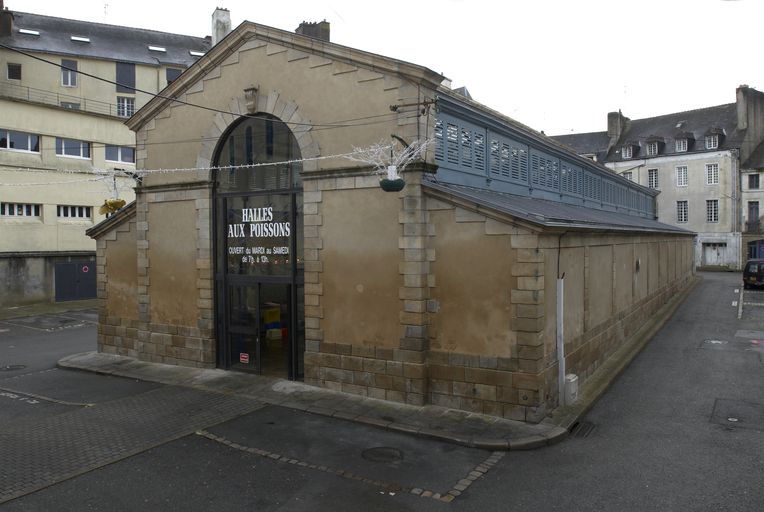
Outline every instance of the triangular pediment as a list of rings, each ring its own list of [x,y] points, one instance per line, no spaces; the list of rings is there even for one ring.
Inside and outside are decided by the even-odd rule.
[[[126,123],[132,130],[137,131],[167,107],[176,104],[203,81],[219,71],[222,66],[233,66],[238,64],[238,53],[265,46],[268,55],[286,53],[288,62],[309,59],[311,67],[332,66],[334,75],[353,72],[369,79],[378,78],[380,74],[390,77],[397,77],[436,89],[445,79],[442,75],[422,66],[271,27],[246,21],[235,29],[190,67],[177,79],[132,116]]]

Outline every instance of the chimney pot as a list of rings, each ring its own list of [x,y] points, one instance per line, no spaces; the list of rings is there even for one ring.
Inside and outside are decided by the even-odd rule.
[[[318,22],[302,22],[295,31],[298,34],[319,39],[328,42],[330,41],[330,23],[325,20]]]
[[[211,43],[213,47],[215,45],[232,31],[230,13],[228,9],[217,7],[212,15],[212,30]]]

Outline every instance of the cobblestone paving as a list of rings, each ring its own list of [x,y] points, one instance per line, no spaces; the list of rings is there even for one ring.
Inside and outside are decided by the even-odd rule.
[[[4,502],[192,433],[196,431],[253,411],[263,406],[261,402],[236,396],[204,392],[187,388],[168,386],[130,397],[76,410],[41,420],[18,423],[0,432],[0,503]]]
[[[226,445],[233,449],[242,451],[270,459],[277,462],[336,475],[342,478],[357,481],[389,491],[409,493],[424,498],[430,498],[449,503],[466,491],[472,483],[482,477],[505,456],[507,452],[494,452],[450,488],[441,492],[404,484],[388,482],[372,478],[346,470],[292,458],[285,455],[258,448],[241,445],[226,438],[201,429],[197,434],[210,440]]]

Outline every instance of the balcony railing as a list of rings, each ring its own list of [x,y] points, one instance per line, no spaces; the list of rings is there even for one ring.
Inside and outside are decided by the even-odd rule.
[[[745,228],[747,233],[755,233],[757,234],[764,233],[764,223],[759,220],[750,220],[745,222]]]
[[[0,97],[21,100],[41,104],[50,105],[65,109],[79,110],[92,113],[116,117],[124,117],[118,115],[118,108],[116,103],[113,104],[96,100],[39,89],[23,86],[6,81],[0,80]]]

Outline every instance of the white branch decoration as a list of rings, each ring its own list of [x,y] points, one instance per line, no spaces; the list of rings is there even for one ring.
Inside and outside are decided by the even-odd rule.
[[[421,141],[417,140],[406,146],[402,144],[385,144],[384,140],[365,148],[358,148],[354,147],[354,152],[347,156],[348,159],[368,164],[374,167],[373,174],[386,174],[387,179],[392,180],[400,179],[400,173],[412,162],[421,158],[424,152],[434,141],[432,140],[425,140]]]

